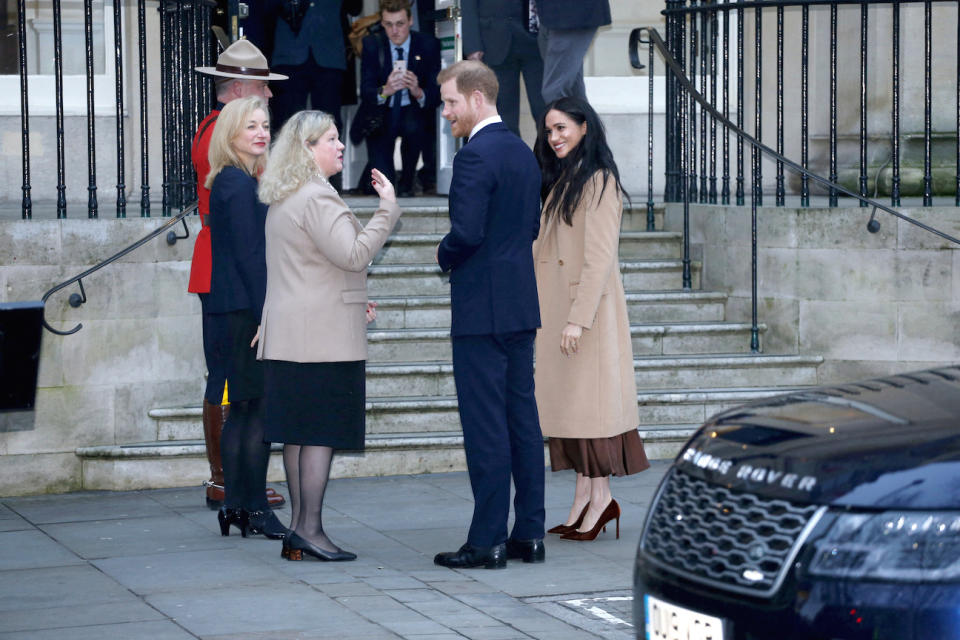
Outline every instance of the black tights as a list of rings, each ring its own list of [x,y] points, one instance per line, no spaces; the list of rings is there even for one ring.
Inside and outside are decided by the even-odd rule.
[[[269,462],[270,444],[264,441],[263,419],[260,398],[251,400],[231,401],[229,415],[223,427],[221,450],[224,474],[225,494],[225,507],[233,509],[242,508],[252,511],[260,511],[269,510],[265,495],[267,467]]]
[[[286,444],[283,451],[283,457],[291,503],[291,518],[290,529],[306,540],[327,551],[336,551],[340,549],[325,535],[322,524],[322,512],[324,496],[329,477],[334,449],[330,447]]]

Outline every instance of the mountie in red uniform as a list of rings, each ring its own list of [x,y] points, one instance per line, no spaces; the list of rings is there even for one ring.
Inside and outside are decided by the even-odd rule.
[[[223,105],[219,104],[200,124],[192,144],[191,157],[197,176],[198,208],[202,225],[195,242],[188,285],[188,293],[209,293],[212,268],[212,258],[210,234],[208,223],[210,190],[204,184],[210,169],[208,153],[211,138],[216,120]]]

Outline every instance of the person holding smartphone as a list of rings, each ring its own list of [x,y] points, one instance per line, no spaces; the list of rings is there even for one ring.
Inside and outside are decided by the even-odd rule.
[[[408,0],[380,0],[382,33],[364,37],[361,65],[361,97],[364,102],[380,105],[385,110],[384,127],[367,137],[368,156],[371,166],[383,172],[387,179],[398,184],[397,196],[414,196],[416,166],[421,152],[434,143],[432,126],[440,100],[436,77],[440,69],[440,43],[433,35],[412,31],[411,9]],[[427,160],[433,154],[424,153],[424,167],[420,177],[421,188],[428,190],[435,182],[435,167],[431,168]],[[401,138],[401,170],[399,182],[395,180],[396,171],[393,162],[394,149],[397,137]]]

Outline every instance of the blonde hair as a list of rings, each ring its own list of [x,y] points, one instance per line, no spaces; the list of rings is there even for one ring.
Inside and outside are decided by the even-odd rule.
[[[216,177],[224,167],[231,166],[249,171],[233,148],[232,142],[240,133],[255,110],[262,110],[269,117],[266,101],[261,96],[249,96],[229,101],[218,116],[210,141],[208,156],[210,170],[204,183],[207,188],[211,187]],[[256,176],[262,172],[267,160],[265,153],[255,159],[252,175]]]
[[[437,83],[442,84],[451,79],[455,79],[457,92],[466,96],[477,90],[484,96],[488,104],[496,105],[499,88],[499,84],[495,72],[484,63],[472,60],[463,60],[441,70],[437,78]]]
[[[290,117],[281,129],[275,140],[269,160],[259,182],[259,196],[262,202],[269,204],[280,202],[301,187],[320,172],[310,148],[335,124],[333,117],[325,112],[305,109]]]

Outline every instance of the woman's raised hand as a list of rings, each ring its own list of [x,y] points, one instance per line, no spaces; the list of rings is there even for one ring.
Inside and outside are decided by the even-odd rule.
[[[382,199],[395,203],[396,201],[395,189],[391,182],[387,179],[385,175],[377,169],[371,169],[372,185],[373,187],[380,197]]]

